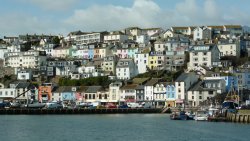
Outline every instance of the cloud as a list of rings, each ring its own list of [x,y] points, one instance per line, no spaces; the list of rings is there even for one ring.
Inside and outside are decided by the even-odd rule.
[[[249,19],[247,19],[247,15],[241,12],[238,17],[235,12],[221,7],[215,0],[206,0],[201,2],[196,0],[184,0],[180,2],[175,5],[174,9],[164,9],[159,6],[155,1],[151,0],[134,0],[134,4],[130,7],[124,7],[112,5],[96,5],[89,7],[85,9],[79,9],[75,10],[73,15],[72,15],[64,21],[65,24],[73,29],[79,29],[89,31],[112,30],[118,30],[127,27],[131,26],[150,27],[162,27],[164,28],[172,26],[204,25],[217,24],[226,24],[229,22],[236,24],[243,24],[249,22]]]
[[[23,2],[27,2],[33,4],[46,10],[65,10],[70,8],[80,0],[22,0]]]
[[[11,13],[4,15],[5,14],[0,14],[1,20],[0,24],[0,28],[1,34],[3,34],[7,36],[16,36],[20,34],[44,34],[58,34],[59,31],[65,31],[57,27],[52,21],[44,19],[41,19],[35,16],[30,15],[25,13]]]
[[[135,0],[132,7],[125,7],[110,5],[103,5],[105,6],[95,5],[90,7],[86,9],[75,10],[74,14],[63,22],[68,25],[74,25],[74,27],[79,28],[86,30],[103,30],[118,29],[123,28],[129,26],[138,26],[147,27],[155,25],[155,20],[157,20],[158,16],[156,15],[160,14],[161,10],[159,6],[157,4],[150,0]]]
[[[106,30],[110,31],[123,29],[132,26],[138,26],[143,28],[152,27],[161,27],[164,29],[174,26],[209,25],[236,24],[241,24],[246,25],[250,23],[250,19],[246,12],[239,10],[239,6],[234,5],[225,7],[216,0],[206,0],[202,1],[196,0],[184,0],[173,3],[171,8],[166,8],[152,0],[134,0],[131,6],[124,6],[109,4],[101,5],[97,4],[91,5],[86,8],[74,9],[72,6],[81,0],[19,0],[31,3],[45,9],[64,10],[64,8],[69,8],[68,16],[62,16],[61,12],[44,12],[44,14],[34,15],[36,13],[27,13],[31,11],[25,11],[22,13],[18,13],[13,10],[12,14],[5,12],[0,13],[1,20],[0,27],[1,34],[8,34],[13,35],[30,33],[35,34],[33,33],[55,34],[62,33],[65,35],[69,32],[76,30],[91,31],[102,31]]]

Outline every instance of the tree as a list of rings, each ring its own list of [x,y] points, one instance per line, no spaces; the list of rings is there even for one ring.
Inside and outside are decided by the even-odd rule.
[[[52,38],[52,43],[55,44],[60,44],[60,40],[58,36],[56,36]]]

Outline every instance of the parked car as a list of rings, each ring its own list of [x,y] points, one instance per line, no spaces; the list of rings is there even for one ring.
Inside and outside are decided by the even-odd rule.
[[[111,103],[107,103],[105,107],[108,108],[117,108],[117,106],[115,104]]]
[[[1,102],[0,104],[0,108],[9,108],[10,107],[10,103],[8,102]]]
[[[128,108],[128,105],[126,104],[122,104],[124,105],[119,105],[118,108]]]

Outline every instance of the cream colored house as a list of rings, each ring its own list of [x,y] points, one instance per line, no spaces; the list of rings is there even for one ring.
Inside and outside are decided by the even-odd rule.
[[[189,51],[190,60],[188,68],[190,70],[197,70],[195,69],[199,66],[202,66],[211,68],[218,65],[220,60],[220,54],[218,49],[216,45],[195,45],[197,46],[192,46],[190,52]]]
[[[220,43],[219,41],[218,46],[218,48],[220,52],[220,56],[222,57],[225,56],[229,56],[240,57],[240,47],[238,43],[231,43],[233,42],[229,43]]]
[[[22,68],[36,68],[40,66],[41,64],[46,63],[46,55],[45,51],[38,51],[30,50],[26,52],[11,52],[7,53],[7,57],[5,59],[5,67]]]
[[[119,102],[121,98],[121,92],[122,82],[120,82],[116,81],[116,82],[110,84],[109,87],[109,102]]]

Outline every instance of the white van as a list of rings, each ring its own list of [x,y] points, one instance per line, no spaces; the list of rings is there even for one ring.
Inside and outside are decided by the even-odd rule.
[[[152,108],[153,107],[151,103],[147,102],[143,102],[140,104],[140,108]]]
[[[128,108],[140,108],[140,104],[138,103],[134,103],[130,102],[132,103],[127,103]]]

